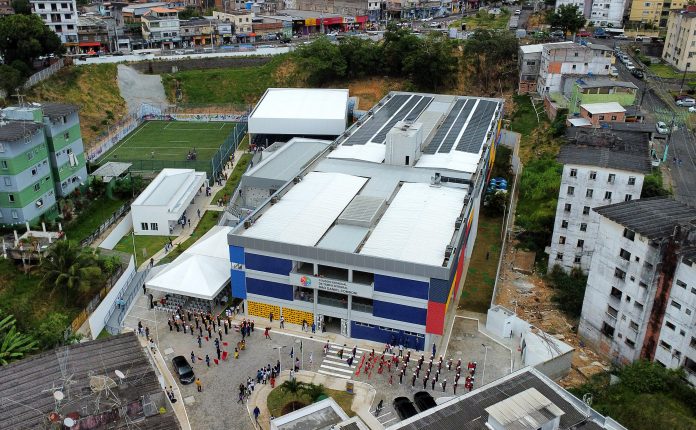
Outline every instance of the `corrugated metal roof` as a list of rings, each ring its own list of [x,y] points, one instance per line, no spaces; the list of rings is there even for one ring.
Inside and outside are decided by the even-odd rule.
[[[645,173],[650,173],[652,168],[649,155],[649,134],[640,132],[614,131],[601,129],[569,128],[566,133],[569,143],[562,146],[557,158],[560,163],[613,168],[621,170]]]
[[[594,208],[597,213],[634,231],[649,239],[657,239],[669,237],[677,225],[696,222],[696,208],[667,197],[656,197],[625,202]]]
[[[8,121],[0,122],[0,142],[13,142],[35,134],[43,127],[41,124],[30,121],[16,121]]]

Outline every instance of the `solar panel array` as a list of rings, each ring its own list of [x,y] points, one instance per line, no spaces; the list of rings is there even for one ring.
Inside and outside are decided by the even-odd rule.
[[[441,125],[436,132],[436,134],[428,145],[422,152],[426,154],[435,154],[437,150],[448,133],[462,109],[466,103],[467,99],[459,99],[455,104]]]
[[[394,96],[380,109],[350,136],[343,144],[348,146],[365,144],[370,141],[377,143],[384,143],[386,139],[386,135],[397,122],[403,120],[414,121],[427,107],[434,98],[415,95],[398,94]]]
[[[497,102],[484,100],[480,100],[476,110],[469,122],[467,129],[473,131],[464,134],[457,144],[455,150],[471,153],[478,153],[483,143],[498,104]]]
[[[460,114],[458,118],[455,122],[450,131],[447,135],[442,142],[442,144],[438,150],[438,152],[443,153],[449,153],[457,140],[461,131],[466,123],[467,119],[475,105],[475,100],[469,100],[466,104],[462,109]]]

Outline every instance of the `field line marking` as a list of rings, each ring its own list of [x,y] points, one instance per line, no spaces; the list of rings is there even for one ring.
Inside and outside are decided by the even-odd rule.
[[[148,126],[148,122],[145,122],[145,123],[131,134],[125,139],[120,142],[114,147],[111,148],[111,154],[109,154],[109,157],[112,157],[114,153],[115,153],[126,143],[133,137],[140,132],[140,131]]]

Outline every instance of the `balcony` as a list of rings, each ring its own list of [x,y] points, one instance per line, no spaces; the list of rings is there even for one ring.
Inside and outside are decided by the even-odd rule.
[[[317,303],[321,305],[329,306],[344,309],[348,309],[348,303],[347,296],[342,294],[334,293],[320,290],[318,293],[318,299]]]

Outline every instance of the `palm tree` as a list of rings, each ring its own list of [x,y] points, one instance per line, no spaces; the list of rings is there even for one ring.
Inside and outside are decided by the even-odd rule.
[[[93,284],[101,282],[102,272],[94,255],[89,251],[80,248],[73,242],[65,240],[56,242],[48,250],[39,268],[42,277],[40,281],[41,286],[50,288],[52,292],[64,288],[67,294],[68,290],[88,291]]]
[[[0,366],[4,366],[13,361],[23,358],[25,354],[37,348],[37,342],[30,336],[18,332],[15,325],[16,321],[13,315],[9,315],[3,318],[0,315]]]
[[[296,378],[292,378],[282,383],[279,387],[283,392],[290,394],[293,400],[291,402],[293,411],[295,410],[296,400],[297,402],[302,394],[307,391],[308,385],[302,382],[298,382]]]
[[[304,394],[310,398],[312,402],[316,402],[322,395],[325,395],[325,388],[322,383],[318,385],[309,383],[311,384],[306,384],[303,390],[303,394]]]

